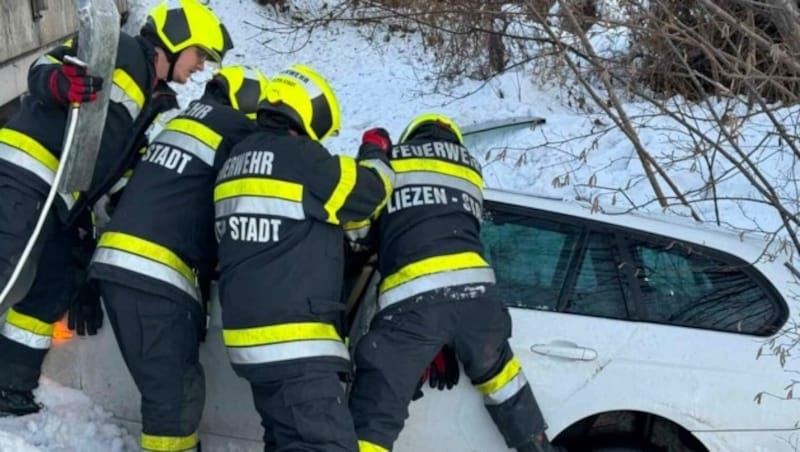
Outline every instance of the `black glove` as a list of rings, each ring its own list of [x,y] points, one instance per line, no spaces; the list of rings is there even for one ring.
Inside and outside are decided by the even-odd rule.
[[[99,77],[88,75],[86,68],[65,62],[54,70],[49,77],[49,88],[55,100],[63,104],[86,102],[97,100],[97,93],[102,89],[103,79]]]
[[[391,139],[387,130],[383,128],[373,128],[364,132],[362,136],[362,143],[360,147],[360,152],[364,152],[375,148],[384,154],[389,154],[392,147]]]
[[[459,379],[459,373],[458,361],[454,349],[446,344],[435,357],[428,367],[426,367],[419,379],[412,400],[414,401],[423,397],[423,393],[421,389],[424,383],[428,381],[430,387],[442,390],[446,388],[449,390],[457,384]]]
[[[430,366],[429,385],[432,388],[436,388],[440,390],[446,389],[450,390],[458,383],[459,377],[459,366],[455,351],[452,347],[445,345],[435,357]]]
[[[84,281],[73,296],[70,302],[68,317],[68,328],[75,331],[79,335],[84,336],[97,334],[98,329],[102,326],[103,314],[99,293],[93,281]]]

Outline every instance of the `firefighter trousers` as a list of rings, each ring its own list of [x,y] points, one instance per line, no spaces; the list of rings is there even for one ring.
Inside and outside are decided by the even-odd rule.
[[[355,354],[356,374],[349,402],[360,445],[367,450],[391,450],[408,416],[408,408],[422,372],[446,343],[452,345],[470,380],[484,396],[485,406],[509,447],[519,446],[546,429],[542,414],[521,368],[508,343],[511,332],[511,320],[506,307],[495,295],[492,286],[482,285],[483,289],[475,291],[473,286],[453,287],[430,292],[410,302],[401,302],[378,313],[372,322],[370,331],[360,340]]]
[[[34,228],[40,212],[40,207],[45,198],[39,193],[13,182],[9,182],[4,175],[0,174],[0,282],[4,287],[14,269]],[[52,229],[52,224],[46,224],[37,243],[39,246],[35,247],[28,260],[29,262],[14,288],[9,295],[12,304],[21,300],[30,288],[42,243],[47,240],[47,235]],[[54,219],[52,215],[50,221]]]
[[[43,361],[50,346],[54,323],[64,316],[69,306],[71,296],[77,287],[76,276],[80,270],[71,253],[77,245],[77,232],[64,230],[52,212],[41,233],[30,259],[32,282],[29,289],[21,290],[21,299],[8,312],[5,324],[0,327],[0,387],[18,390],[31,390],[37,387]],[[29,194],[0,185],[0,275],[3,285],[9,278],[17,261],[23,250],[38,218],[38,207],[30,205],[34,201]]]
[[[294,364],[286,364],[282,370],[286,377],[277,380],[263,381],[250,381],[255,406],[261,418],[264,431],[265,452],[357,452],[357,443],[352,421],[347,405],[344,387],[337,372],[310,368],[303,368],[303,364],[297,364],[298,372],[284,372]]]
[[[205,320],[198,305],[192,306],[185,303],[116,283],[100,280],[99,287],[111,325],[125,362],[141,395],[142,436],[141,443],[143,450],[175,451],[193,450],[197,445],[197,432],[205,400],[205,378],[203,369],[199,361],[199,343]]]

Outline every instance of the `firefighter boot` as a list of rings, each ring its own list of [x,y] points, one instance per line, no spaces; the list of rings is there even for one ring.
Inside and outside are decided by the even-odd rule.
[[[540,432],[540,434],[528,441],[516,447],[517,452],[565,452],[566,449],[551,444],[544,434]]]
[[[9,416],[21,416],[38,412],[42,406],[36,402],[31,390],[16,390],[0,388],[0,417]]]

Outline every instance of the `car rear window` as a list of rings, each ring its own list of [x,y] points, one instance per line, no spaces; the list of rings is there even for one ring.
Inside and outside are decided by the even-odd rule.
[[[650,233],[539,210],[490,202],[485,210],[482,233],[487,258],[495,269],[498,291],[510,307],[558,311],[583,315],[648,322],[762,336],[768,336],[779,330],[787,318],[786,305],[768,281],[747,263],[725,253]]]
[[[671,242],[660,244],[639,241],[631,244],[636,266],[636,277],[639,282],[644,310],[642,314],[645,320],[661,323],[767,336],[777,330],[776,319],[781,318],[783,311],[772,295],[761,287],[748,272],[746,263],[737,263],[713,257],[697,249],[678,242]]]

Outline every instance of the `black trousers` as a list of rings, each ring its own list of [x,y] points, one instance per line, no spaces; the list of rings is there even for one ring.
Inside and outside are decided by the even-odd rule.
[[[357,452],[358,448],[351,415],[347,406],[345,390],[337,372],[314,369],[302,364],[297,364],[297,371],[290,375],[283,369],[285,377],[277,380],[269,381],[250,381],[255,405],[265,430],[264,434],[265,452]],[[293,367],[289,362],[285,367]]]
[[[112,328],[127,366],[141,395],[142,434],[151,436],[171,438],[185,437],[196,432],[200,421],[205,399],[205,381],[204,372],[199,361],[199,342],[204,319],[199,306],[194,306],[122,285],[105,281],[99,281],[99,287]]]
[[[466,374],[476,386],[504,377],[513,363],[513,354],[508,343],[511,332],[511,321],[506,307],[495,296],[492,286],[484,286],[485,292],[477,292],[464,287],[456,287],[432,292],[416,298],[413,303],[401,302],[378,313],[372,322],[370,331],[359,342],[356,352],[356,375],[349,402],[359,440],[364,440],[390,450],[408,417],[408,407],[422,373],[445,343],[453,345]],[[541,412],[523,373],[498,393],[508,395],[499,403],[486,400],[486,407],[509,447],[516,447],[546,429]]]
[[[23,186],[18,182],[9,180],[7,176],[0,174],[0,282],[4,285],[9,278],[35,226],[42,205],[46,196]],[[46,228],[41,234],[40,242],[44,242],[50,232]]]
[[[52,212],[42,231],[31,259],[36,260],[35,276],[29,290],[12,309],[43,324],[52,324],[64,316],[69,306],[70,299],[78,284],[79,265],[71,254],[77,245],[77,233],[73,231],[64,231]],[[0,276],[3,286],[9,278],[34,226],[39,211],[30,207],[31,197],[0,186]],[[0,334],[0,387],[21,390],[31,390],[37,387],[42,364],[49,347],[32,346]],[[20,216],[12,219],[13,214]]]

